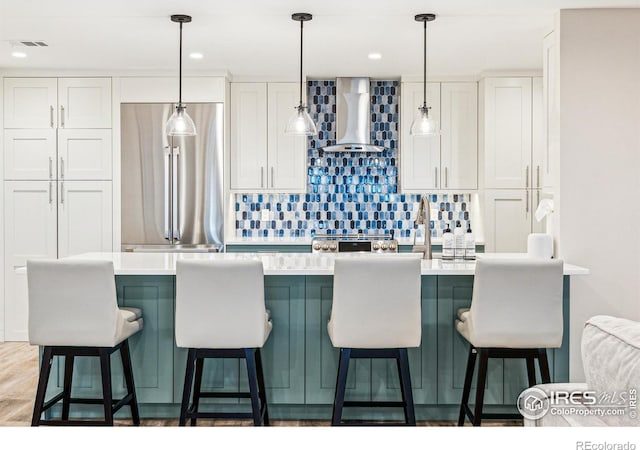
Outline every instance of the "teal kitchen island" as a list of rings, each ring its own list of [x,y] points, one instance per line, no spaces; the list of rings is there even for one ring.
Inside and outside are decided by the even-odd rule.
[[[270,416],[274,419],[330,419],[336,379],[339,351],[332,347],[326,329],[332,302],[333,264],[335,256],[304,253],[89,253],[72,258],[111,260],[114,264],[119,305],[142,308],[145,328],[130,340],[135,384],[142,417],[178,417],[186,362],[186,349],[176,348],[174,335],[175,285],[175,262],[181,259],[260,259],[264,265],[266,306],[271,312],[273,330],[262,352]],[[471,305],[475,261],[446,262],[436,259],[422,261],[422,342],[419,348],[409,349],[411,377],[417,420],[449,420],[457,418],[469,345],[456,331],[454,325],[457,309]],[[391,360],[360,360],[350,367],[346,399],[363,400],[392,400],[400,398],[400,386]],[[485,412],[515,412],[516,398],[527,385],[525,361],[520,360],[490,360],[487,389],[485,396]],[[229,391],[248,390],[244,360],[207,360],[204,367],[203,390]],[[552,382],[567,382],[569,377],[569,320],[570,276],[589,274],[587,269],[565,263],[563,304],[564,334],[562,348],[548,351]],[[96,358],[75,358],[73,396],[101,396],[99,363]],[[401,419],[401,410],[345,409],[344,419],[370,418]],[[48,398],[62,389],[64,365],[55,361],[49,385]],[[119,355],[115,354],[112,361],[114,398],[118,398],[124,391]],[[89,415],[102,416],[101,406],[73,405],[71,411]],[[224,409],[248,410],[248,400],[225,400]],[[412,257],[405,255],[375,255],[349,254],[341,257],[382,258]],[[481,254],[479,258],[524,258],[522,254]],[[221,408],[220,399],[211,399],[207,409]],[[115,416],[126,417],[130,409],[124,408]],[[379,283],[394,283],[391,278]]]

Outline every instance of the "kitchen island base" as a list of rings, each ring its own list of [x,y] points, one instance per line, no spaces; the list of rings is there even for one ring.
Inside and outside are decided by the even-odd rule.
[[[265,300],[273,321],[273,330],[262,351],[269,410],[273,419],[305,419],[330,420],[337,370],[339,351],[332,346],[326,330],[332,299],[333,276],[267,275],[265,279]],[[457,418],[465,373],[468,344],[457,332],[454,325],[457,309],[470,306],[473,287],[473,275],[422,275],[422,342],[420,347],[409,349],[409,361],[417,420],[453,420]],[[179,414],[187,351],[176,347],[174,337],[175,275],[116,275],[118,305],[142,308],[145,328],[129,341],[141,418],[177,418]],[[350,368],[346,395],[348,400],[390,401],[400,399],[400,387],[393,360],[355,360]],[[528,385],[524,360],[490,360],[485,403],[487,412],[514,413],[517,395]],[[245,366],[235,359],[208,360],[204,365],[203,390],[226,391],[248,390]],[[569,276],[565,276],[563,299],[564,331],[562,348],[548,350],[552,382],[568,382]],[[99,396],[101,392],[99,362],[91,358],[78,358],[75,363],[72,396]],[[345,419],[402,420],[402,409],[376,410],[345,408]],[[56,361],[53,366],[47,399],[62,389],[64,365]],[[115,397],[124,392],[125,386],[118,361],[114,360],[113,388]],[[71,415],[100,416],[103,410],[86,405],[73,406]],[[251,409],[248,400],[225,400],[224,409]],[[220,399],[210,399],[204,408],[215,408]],[[125,407],[118,415],[123,418],[130,413]]]

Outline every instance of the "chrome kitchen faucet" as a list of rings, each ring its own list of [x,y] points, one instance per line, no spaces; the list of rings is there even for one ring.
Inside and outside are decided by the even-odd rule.
[[[414,241],[412,249],[413,252],[423,252],[423,259],[432,259],[431,231],[430,224],[430,203],[427,195],[422,196],[418,211],[417,216],[414,222],[415,231],[414,234]],[[424,241],[422,245],[418,245],[416,242],[417,236],[417,226],[425,224],[424,237]]]

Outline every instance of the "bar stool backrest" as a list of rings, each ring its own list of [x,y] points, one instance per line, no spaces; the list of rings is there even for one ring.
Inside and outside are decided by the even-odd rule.
[[[508,259],[479,259],[476,264],[472,302],[470,309],[470,333],[472,342],[478,347],[537,348],[556,348],[561,346],[563,330],[562,300],[563,296],[563,262],[559,260],[545,260],[524,258],[520,260]]]
[[[109,347],[116,344],[115,339],[119,334],[119,327],[123,326],[123,320],[118,311],[113,264],[111,261],[76,260],[28,260],[27,265],[28,295],[29,314],[28,318],[29,340],[31,344],[46,346],[82,346]]]
[[[264,277],[262,261],[254,260],[178,260],[176,266],[176,311],[175,324],[176,342],[178,347],[219,349],[230,348],[258,348],[263,345],[268,334],[264,296]]]
[[[378,256],[367,255],[367,257],[356,257],[336,258],[334,268],[334,279],[333,300],[330,323],[332,342],[335,347],[354,348],[398,348],[419,347],[421,338],[421,259],[410,256],[405,257],[384,255]]]

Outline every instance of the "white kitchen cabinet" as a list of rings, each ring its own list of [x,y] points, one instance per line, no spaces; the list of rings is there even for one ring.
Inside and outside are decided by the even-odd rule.
[[[111,128],[111,78],[4,78],[4,128],[38,129],[49,128]]]
[[[560,119],[559,76],[559,46],[557,40],[557,33],[553,32],[546,36],[543,42],[543,117],[545,128],[545,139],[543,164],[543,188],[549,191],[553,191],[554,186],[558,183],[557,177],[559,161],[560,135],[559,125]]]
[[[305,190],[306,170],[306,137],[285,135],[284,130],[288,120],[299,100],[298,95],[299,86],[294,83],[232,83],[231,88],[231,189],[248,192],[253,191],[301,192]]]
[[[58,133],[58,178],[68,180],[110,180],[112,176],[112,142],[110,129],[60,129]]]
[[[4,128],[57,128],[57,78],[4,78]]]
[[[55,179],[55,174],[57,157],[56,152],[56,131],[52,129],[6,129],[4,133],[4,180],[42,180]]]
[[[531,178],[530,185],[532,189],[542,189],[546,173],[546,129],[543,98],[543,82],[542,77],[534,77],[532,80],[532,142],[531,165]]]
[[[441,118],[441,180],[440,185],[443,189],[466,190],[476,190],[478,186],[477,177],[478,158],[477,139],[478,115],[477,82],[448,82],[441,84],[440,114]]]
[[[112,185],[111,181],[58,181],[58,257],[64,257],[89,252],[112,252]]]
[[[532,77],[518,77],[516,78],[487,78],[482,80],[483,88],[483,106],[484,189],[508,189],[529,188],[531,176],[532,128]]]
[[[424,101],[423,83],[406,82],[401,85],[401,123],[400,160],[400,179],[402,192],[422,192],[439,188],[443,185],[440,180],[441,176],[441,148],[440,136],[414,136],[410,134],[411,125]],[[440,124],[440,83],[427,83],[427,105],[431,107],[430,114]]]
[[[58,78],[58,84],[59,128],[111,128],[111,78]]]
[[[28,339],[28,304],[26,275],[23,269],[28,259],[57,258],[57,228],[56,183],[52,181],[5,181],[4,186],[4,203],[5,281],[5,341],[23,341]]]
[[[531,226],[531,207],[530,190],[521,189],[505,190],[485,190],[484,195],[484,209],[485,251],[490,252],[527,252],[527,239]]]

